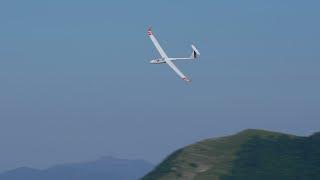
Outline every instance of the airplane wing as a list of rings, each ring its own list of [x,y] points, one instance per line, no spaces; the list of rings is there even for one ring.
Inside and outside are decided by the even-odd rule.
[[[166,60],[166,62],[178,75],[180,77],[184,80],[188,82],[191,82],[191,80],[186,77],[175,65],[171,60]]]
[[[165,52],[160,45],[155,37],[152,32],[152,30],[153,29],[149,28],[147,34],[148,32],[148,35],[152,41],[156,48],[160,54],[162,58],[168,58],[167,54]]]

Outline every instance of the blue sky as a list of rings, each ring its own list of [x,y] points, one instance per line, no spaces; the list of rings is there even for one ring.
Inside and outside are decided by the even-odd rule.
[[[274,0],[262,1],[245,0],[241,1],[144,1],[93,1],[65,0],[47,1],[33,0],[27,1],[5,0],[0,2],[0,80],[1,84],[0,97],[0,139],[1,145],[0,160],[0,171],[21,166],[27,166],[43,168],[58,163],[84,161],[107,155],[126,158],[141,158],[156,163],[177,148],[204,138],[214,137],[231,134],[247,128],[259,128],[302,135],[308,135],[319,130],[320,88],[320,47],[319,2],[314,0],[307,1],[289,0],[278,1]],[[201,59],[196,62],[177,63],[183,72],[193,79],[193,83],[189,85],[180,80],[166,65],[150,65],[148,61],[159,56],[146,34],[146,30],[150,25],[154,27],[154,32],[169,56],[185,56],[191,54],[190,43],[196,44],[202,54]]]

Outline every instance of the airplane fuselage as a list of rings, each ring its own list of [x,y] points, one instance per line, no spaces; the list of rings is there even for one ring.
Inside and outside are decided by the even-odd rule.
[[[161,64],[166,63],[165,59],[163,58],[159,58],[161,59],[155,59],[150,61],[151,64]]]
[[[147,34],[150,38],[154,45],[158,51],[161,57],[162,58],[155,59],[150,61],[151,64],[162,64],[164,63],[168,65],[180,78],[188,82],[191,82],[191,80],[186,77],[175,65],[173,62],[173,61],[178,60],[189,60],[196,59],[198,55],[200,55],[199,51],[198,51],[194,45],[191,45],[193,52],[192,50],[192,54],[190,57],[182,58],[169,58],[158,42],[156,38],[153,34],[151,28],[149,28],[147,32]]]

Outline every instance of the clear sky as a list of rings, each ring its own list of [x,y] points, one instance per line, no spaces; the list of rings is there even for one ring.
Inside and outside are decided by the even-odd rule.
[[[0,116],[0,171],[21,166],[27,166],[43,168],[58,163],[84,161],[107,155],[124,158],[141,158],[156,163],[177,148],[204,138],[228,135],[247,128],[259,128],[302,135],[307,135],[320,130],[320,23],[320,2],[315,0],[304,1],[298,0],[233,0],[199,1],[145,0],[133,1],[115,0],[111,1],[99,0],[94,1],[66,0],[45,1],[41,0],[1,0],[0,5]],[[192,85],[182,82],[167,65],[152,65],[147,62],[159,56],[146,34],[149,24],[153,26],[155,35],[170,56],[189,56],[191,52],[190,44],[195,43],[202,54],[201,59],[195,62],[181,62],[176,65],[193,80]]]

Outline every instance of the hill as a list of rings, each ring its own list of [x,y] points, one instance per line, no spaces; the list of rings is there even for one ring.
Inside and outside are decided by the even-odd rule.
[[[152,169],[153,165],[141,160],[131,160],[117,159],[109,157],[105,157],[95,161],[84,163],[78,163],[58,165],[44,170],[41,170],[24,167],[5,172],[0,175],[0,180],[21,180],[25,179],[30,180],[107,180],[136,180],[140,178]]]
[[[301,137],[280,133],[259,130],[249,129],[232,136],[205,140],[178,150],[169,156],[152,171],[141,180],[145,180],[231,180],[288,180],[320,180],[320,132],[309,137]]]

